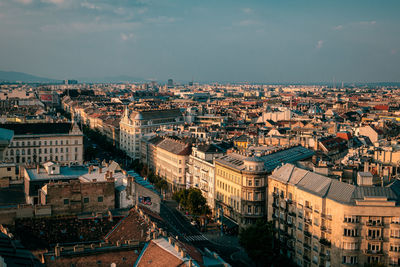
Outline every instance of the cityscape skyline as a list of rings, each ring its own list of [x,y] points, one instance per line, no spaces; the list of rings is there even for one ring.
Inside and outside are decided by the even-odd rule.
[[[116,1],[30,0],[8,0],[0,3],[0,34],[5,37],[0,40],[1,57],[0,70],[18,71],[59,80],[68,78],[128,76],[139,77],[145,80],[166,80],[170,78],[177,80],[249,82],[345,82],[371,82],[398,81],[400,71],[396,67],[399,61],[400,36],[398,27],[399,19],[395,11],[400,4],[396,1],[388,1],[383,4],[376,1],[365,1],[322,3],[315,1],[306,5],[293,1],[275,2],[253,1],[244,4],[238,1],[227,1],[194,3],[190,1]]]

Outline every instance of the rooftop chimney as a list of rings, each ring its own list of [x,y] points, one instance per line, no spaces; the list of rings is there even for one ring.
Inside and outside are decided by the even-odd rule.
[[[99,169],[99,173],[102,173],[102,167],[100,165]]]
[[[38,175],[40,172],[40,166],[41,165],[37,164],[36,168]]]

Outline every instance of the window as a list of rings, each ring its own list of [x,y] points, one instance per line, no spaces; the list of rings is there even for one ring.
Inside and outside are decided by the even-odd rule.
[[[7,171],[10,172],[11,171],[11,167],[7,167]]]
[[[248,186],[252,186],[252,180],[249,179],[248,182]]]
[[[303,229],[303,224],[299,222],[298,227],[298,228],[301,232]]]
[[[396,238],[400,238],[400,230],[396,229],[392,230],[390,230],[390,237]]]
[[[346,250],[356,250],[357,248],[357,243],[355,242],[343,242],[343,249]]]
[[[357,256],[343,256],[342,259],[342,263],[347,264],[356,264],[358,263],[358,259]]]
[[[103,202],[103,196],[99,196],[98,198],[98,202]]]
[[[249,204],[248,209],[248,213],[251,214],[252,210],[252,208]]]
[[[258,187],[260,183],[259,179],[255,179],[255,186],[257,186]]]
[[[69,203],[69,199],[64,199],[64,205],[68,205]]]
[[[344,218],[344,222],[351,223],[358,223],[359,221],[359,216],[345,216]]]
[[[84,197],[84,200],[83,198],[84,203],[89,203],[89,197]]]
[[[356,237],[358,236],[358,232],[357,229],[344,229],[344,236]]]

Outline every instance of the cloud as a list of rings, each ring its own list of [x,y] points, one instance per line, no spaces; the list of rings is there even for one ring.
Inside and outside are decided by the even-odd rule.
[[[261,23],[259,21],[248,19],[250,20],[243,20],[238,23],[239,26],[246,26],[257,25]]]
[[[30,4],[34,1],[32,0],[14,0],[15,2],[26,5]]]
[[[338,25],[334,27],[333,26],[333,30],[335,30],[339,31],[345,28],[344,27],[343,25]]]
[[[390,51],[391,55],[393,55],[397,54],[398,50],[397,49],[393,49]]]
[[[158,17],[151,18],[147,18],[145,21],[148,23],[161,24],[172,23],[177,21],[181,19],[179,19],[174,17],[158,16]]]
[[[249,14],[253,13],[253,10],[250,8],[243,8],[242,11],[247,14]]]
[[[101,10],[101,7],[92,3],[87,2],[83,2],[82,4],[81,2],[81,7],[83,7],[88,9],[97,10]]]
[[[129,33],[125,34],[126,33],[121,33],[121,38],[124,42],[125,41],[135,38],[135,35],[133,33]]]
[[[61,5],[65,3],[65,1],[63,0],[41,0],[41,2],[46,3],[57,5]]]
[[[375,25],[377,22],[374,20],[370,21],[361,21],[357,23],[360,25]]]
[[[42,26],[41,29],[43,32],[54,33],[58,32],[69,33],[86,33],[103,32],[117,30],[121,31],[126,30],[132,30],[132,28],[137,28],[143,24],[139,22],[117,22],[111,23],[99,22],[99,20],[95,20],[94,22],[77,22],[61,24],[51,24]]]
[[[323,40],[319,40],[316,45],[315,48],[319,50],[320,49],[323,47],[324,43],[324,41]]]

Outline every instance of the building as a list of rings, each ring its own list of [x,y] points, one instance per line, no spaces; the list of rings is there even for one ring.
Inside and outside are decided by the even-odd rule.
[[[12,163],[0,163],[0,188],[5,187],[9,187],[10,184],[13,184],[22,182],[22,180],[18,179],[19,177],[16,166],[16,164]]]
[[[169,187],[173,192],[181,190],[186,188],[186,165],[188,161],[189,157],[191,153],[191,144],[178,140],[170,138],[166,138],[158,143],[156,147],[156,154],[155,167],[149,167],[155,170],[156,174],[164,179],[168,182]]]
[[[152,110],[138,111],[131,111],[127,108],[126,108],[120,122],[120,149],[126,152],[128,156],[134,159],[140,159],[140,142],[143,135],[145,134],[154,132],[161,127],[166,126],[178,125],[183,123],[183,117],[181,111],[178,109]]]
[[[98,181],[84,182],[80,180],[70,180],[66,182],[59,182],[55,183],[51,182],[46,184],[40,189],[39,196],[41,205],[51,205],[52,215],[69,214],[76,214],[88,212],[90,213],[95,212],[103,213],[115,209],[115,203],[114,178],[109,178],[104,181]]]
[[[273,220],[283,251],[300,266],[362,266],[366,264],[378,262],[386,266],[398,266],[400,262],[400,207],[399,203],[400,189],[400,181],[396,181],[386,187],[358,186],[345,183],[305,170],[298,168],[291,164],[287,164],[277,169],[268,177],[268,220]]]
[[[224,155],[225,150],[221,149],[218,145],[214,144],[202,144],[192,148],[192,153],[189,157],[187,165],[186,182],[187,188],[193,187],[197,188],[201,190],[204,197],[205,197],[210,208],[213,212],[215,209],[215,176],[214,172],[215,170],[214,159]]]
[[[51,182],[55,183],[61,182],[59,183],[66,182],[72,180],[78,180],[81,175],[88,173],[88,168],[81,166],[61,166],[58,164],[52,162],[48,162],[44,164],[42,169],[38,164],[36,168],[23,168],[22,172],[24,177],[24,190],[25,194],[26,204],[38,204],[39,202],[40,191],[43,186]]]
[[[14,131],[14,137],[5,152],[5,161],[18,164],[43,163],[49,161],[54,161],[63,164],[71,164],[69,163],[79,164],[83,164],[83,154],[84,150],[83,145],[83,134],[77,125],[72,123],[37,123],[33,124],[1,124],[0,127]]]
[[[270,154],[260,157],[249,157],[243,154],[235,153],[231,153],[216,159],[215,160],[215,187],[216,211],[219,215],[222,209],[224,216],[232,220],[241,226],[248,224],[255,223],[257,219],[266,218],[266,207],[267,201],[266,197],[267,179],[267,175],[278,166],[286,162],[294,162],[310,158],[314,153],[306,148],[298,146],[278,151],[269,152]]]

